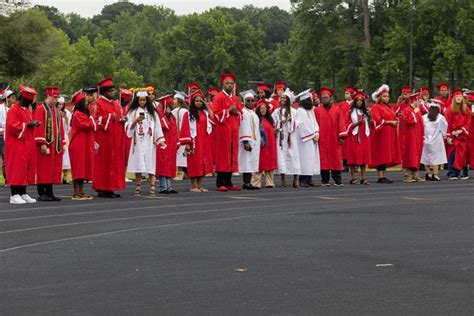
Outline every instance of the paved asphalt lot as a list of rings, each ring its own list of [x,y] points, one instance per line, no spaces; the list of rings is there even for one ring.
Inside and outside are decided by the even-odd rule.
[[[227,193],[190,193],[188,181],[176,182],[181,194],[153,198],[132,198],[132,184],[120,199],[80,202],[40,203],[30,206],[13,206],[8,203],[8,189],[0,189],[0,315],[42,314],[47,315],[191,315],[318,314],[322,315],[389,314],[429,315],[436,314],[474,315],[474,181],[444,181],[437,183],[405,184],[400,181],[393,184],[300,189],[293,188]],[[71,186],[57,186],[57,195],[70,195]],[[391,174],[392,178],[401,179],[400,173]],[[213,178],[205,181],[212,188]]]

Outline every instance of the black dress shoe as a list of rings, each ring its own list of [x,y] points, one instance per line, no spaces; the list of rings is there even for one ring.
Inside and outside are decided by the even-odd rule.
[[[54,201],[51,198],[45,195],[40,195],[37,200],[40,201],[47,202]]]
[[[53,195],[49,197],[51,200],[52,201],[57,201],[55,202],[60,201],[62,200],[54,195]]]
[[[102,191],[98,193],[97,196],[101,198],[115,198],[115,195],[112,193],[106,191]]]
[[[164,191],[159,191],[159,194],[168,194],[171,192],[167,190],[162,190]]]
[[[119,198],[122,196],[120,194],[112,192],[112,193],[114,197],[115,198]]]
[[[168,193],[171,194],[176,194],[179,192],[173,189],[171,190],[169,190]]]

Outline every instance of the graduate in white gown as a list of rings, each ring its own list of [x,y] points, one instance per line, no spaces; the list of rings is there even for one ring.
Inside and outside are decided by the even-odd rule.
[[[242,188],[252,190],[259,189],[259,188],[251,185],[252,173],[259,172],[259,161],[260,155],[261,137],[259,127],[259,119],[254,110],[256,94],[252,89],[241,93],[244,101],[244,106],[242,112],[242,118],[239,129],[239,150],[238,154],[239,172],[243,174],[243,184]]]
[[[298,178],[301,172],[300,161],[297,143],[297,110],[291,107],[291,105],[295,98],[294,94],[287,88],[283,93],[280,99],[280,107],[273,112],[272,117],[274,121],[276,130],[277,153],[278,167],[277,171],[281,176],[281,187],[286,187],[285,174],[293,175],[293,187],[299,187]]]
[[[137,91],[135,96],[127,112],[127,121],[125,125],[125,129],[128,137],[132,138],[130,152],[128,161],[127,172],[135,173],[135,182],[136,186],[134,195],[141,196],[141,189],[142,173],[148,174],[150,185],[150,195],[154,196],[156,192],[155,184],[156,180],[155,174],[156,170],[156,146],[166,147],[165,141],[158,114],[152,102],[148,96],[147,91]]]
[[[439,166],[447,163],[447,158],[444,139],[446,137],[448,124],[444,116],[440,114],[441,103],[437,100],[432,99],[428,102],[429,108],[429,112],[423,116],[424,132],[424,141],[421,159],[421,163],[425,165],[426,175],[426,180],[431,181],[440,181],[440,177],[438,176]]]
[[[313,105],[310,90],[305,90],[297,96],[299,105],[297,112],[297,120],[298,124],[297,129],[297,142],[299,154],[301,170],[301,174],[299,177],[301,187],[317,186],[312,182],[312,175],[320,175],[320,162],[318,145],[319,135],[319,127],[313,109]]]
[[[175,94],[173,98],[174,108],[172,111],[173,116],[175,117],[178,129],[178,136],[182,128],[183,118],[188,111],[188,107],[185,101],[187,96],[184,92],[176,91],[175,90]],[[182,180],[184,176],[184,171],[187,166],[187,158],[184,153],[185,153],[185,144],[179,146],[177,153],[177,163],[178,171],[175,180]]]

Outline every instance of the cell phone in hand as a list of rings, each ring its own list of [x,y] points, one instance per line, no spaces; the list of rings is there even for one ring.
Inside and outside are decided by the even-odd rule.
[[[145,117],[145,114],[146,113],[142,112],[138,114],[143,118]]]

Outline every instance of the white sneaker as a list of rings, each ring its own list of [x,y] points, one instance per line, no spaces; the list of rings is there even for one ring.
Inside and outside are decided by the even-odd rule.
[[[26,202],[31,204],[37,202],[36,199],[31,198],[28,194],[25,194],[20,197]]]
[[[18,195],[11,196],[10,199],[10,204],[25,204],[28,203],[24,200],[23,200],[21,196],[17,194]]]

